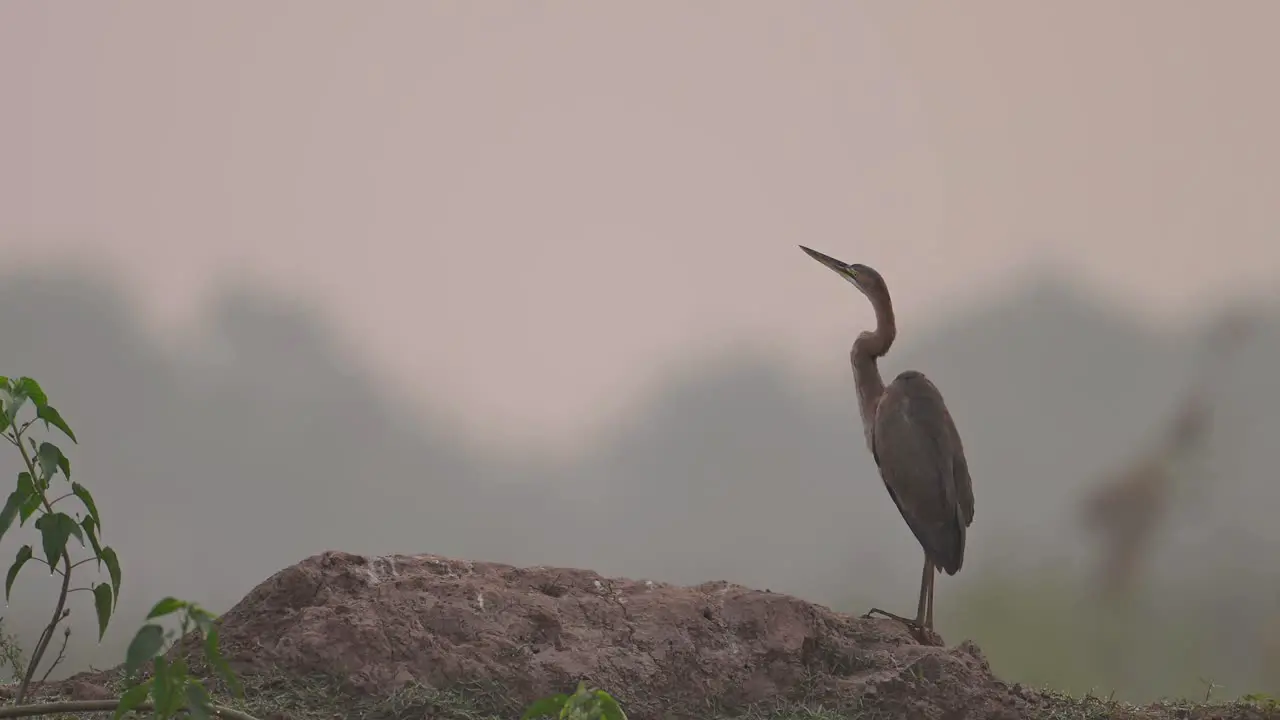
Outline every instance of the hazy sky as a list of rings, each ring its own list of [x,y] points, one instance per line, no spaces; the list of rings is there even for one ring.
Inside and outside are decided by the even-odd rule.
[[[781,345],[822,373],[843,373],[849,340],[870,315],[847,286],[799,252],[797,242],[880,268],[896,293],[904,335],[1001,289],[1027,262],[1052,262],[1103,286],[1116,299],[1167,321],[1198,301],[1278,288],[1280,245],[1274,242],[1280,174],[1280,105],[1274,83],[1280,4],[1267,0],[1038,3],[814,2],[230,2],[198,4],[135,1],[6,3],[0,7],[0,241],[6,258],[108,264],[122,273],[159,324],[188,321],[214,282],[242,272],[331,311],[374,361],[419,390],[456,404],[472,427],[533,443],[565,440],[628,403],[670,364],[734,338]]]

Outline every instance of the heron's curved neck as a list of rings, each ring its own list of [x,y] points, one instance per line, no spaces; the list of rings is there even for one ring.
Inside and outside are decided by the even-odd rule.
[[[859,409],[864,431],[864,436],[869,450],[873,452],[874,426],[877,407],[885,388],[875,358],[860,351],[860,342],[855,342],[851,355],[851,359],[859,405]]]
[[[854,343],[851,354],[851,362],[859,403],[859,409],[864,428],[864,435],[869,449],[873,449],[873,435],[877,406],[886,388],[876,361],[888,352],[896,336],[896,324],[892,306],[887,296],[879,300],[872,300],[877,322],[876,331],[862,334]]]

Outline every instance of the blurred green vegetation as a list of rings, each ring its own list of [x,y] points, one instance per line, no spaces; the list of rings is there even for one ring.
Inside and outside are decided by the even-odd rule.
[[[1280,693],[1280,679],[1266,663],[1226,663],[1203,613],[1190,604],[1138,596],[1126,608],[1108,607],[1087,593],[1090,587],[1079,578],[1050,568],[1038,570],[985,574],[962,583],[939,582],[935,608],[937,628],[951,646],[969,638],[979,645],[999,678],[1039,688],[1049,688],[1079,696],[1090,694],[1133,702],[1150,702],[1161,699],[1232,700],[1256,693]],[[871,606],[865,597],[843,605],[845,611],[859,613]]]

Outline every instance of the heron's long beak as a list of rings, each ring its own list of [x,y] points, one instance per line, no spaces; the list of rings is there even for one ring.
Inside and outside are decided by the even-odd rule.
[[[847,280],[853,281],[855,279],[847,264],[829,256],[801,245],[799,247],[811,257],[843,277]]]

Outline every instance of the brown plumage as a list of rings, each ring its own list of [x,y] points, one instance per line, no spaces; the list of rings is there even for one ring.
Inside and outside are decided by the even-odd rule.
[[[908,525],[933,563],[950,575],[956,574],[963,566],[966,530],[973,517],[973,500],[971,482],[959,435],[938,388],[919,371],[904,371],[887,387],[877,407],[872,452],[887,489]]]
[[[801,245],[802,250],[856,286],[871,302],[877,321],[875,331],[860,333],[850,353],[865,437],[888,493],[925,552],[917,614],[914,620],[873,608],[868,614],[879,613],[931,632],[933,625],[933,592],[935,569],[954,576],[963,566],[967,530],[975,513],[971,479],[960,436],[939,390],[923,373],[910,370],[900,373],[886,389],[876,361],[887,353],[896,336],[896,324],[888,288],[880,274],[866,265],[845,263]]]

